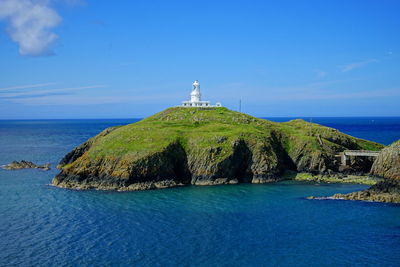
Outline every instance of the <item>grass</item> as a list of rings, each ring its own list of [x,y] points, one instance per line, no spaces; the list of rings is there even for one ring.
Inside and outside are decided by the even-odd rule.
[[[205,109],[201,108],[189,108],[173,107],[138,122],[117,128],[107,135],[96,139],[87,156],[91,161],[103,158],[133,160],[155,153],[163,151],[170,143],[179,142],[189,153],[202,153],[213,148],[219,148],[222,152],[214,156],[213,160],[216,162],[221,161],[230,154],[234,142],[241,139],[249,143],[271,143],[272,136],[278,136],[289,155],[296,153],[300,148],[305,147],[310,154],[316,151],[340,151],[350,148],[354,149],[377,150],[382,149],[382,145],[372,142],[355,138],[339,132],[337,130],[301,120],[294,120],[283,123],[279,123],[257,118],[222,107]],[[318,138],[322,140],[323,146],[319,143]],[[348,147],[342,145],[348,143]],[[224,141],[220,142],[221,137]]]

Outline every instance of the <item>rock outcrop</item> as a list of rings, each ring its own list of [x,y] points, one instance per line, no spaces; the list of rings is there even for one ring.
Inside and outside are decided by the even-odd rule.
[[[189,184],[204,185],[244,183],[263,183],[279,180],[284,170],[328,174],[338,172],[340,163],[335,154],[347,149],[380,150],[383,146],[376,143],[352,137],[331,128],[299,120],[295,120],[283,123],[278,123],[260,119],[224,108],[183,108],[177,107],[168,109],[136,123],[124,126],[109,128],[68,153],[61,161],[59,167],[61,171],[53,180],[53,184],[60,187],[86,189],[138,190],[169,187]],[[372,164],[370,159],[354,165],[356,172],[369,172]]]
[[[383,177],[384,180],[363,191],[346,194],[337,194],[332,197],[338,199],[371,201],[400,203],[400,140],[383,149],[373,164],[371,171],[371,174],[379,177]]]
[[[373,175],[390,179],[400,180],[400,139],[389,146],[383,149],[379,156],[375,161],[371,169],[371,174]]]
[[[2,166],[3,169],[10,170],[24,169],[31,168],[45,170],[50,170],[50,164],[38,165],[37,165],[32,162],[23,160],[19,162],[18,161],[14,161],[6,165]]]

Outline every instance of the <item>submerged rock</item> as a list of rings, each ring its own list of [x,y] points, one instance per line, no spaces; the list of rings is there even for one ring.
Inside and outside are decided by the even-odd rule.
[[[279,123],[257,118],[223,108],[183,108],[177,107],[168,109],[136,123],[107,129],[76,148],[65,156],[58,165],[61,171],[53,180],[53,184],[61,187],[86,189],[138,190],[188,185],[208,185],[246,183],[266,183],[280,179],[282,173],[286,170],[324,174],[339,172],[340,162],[335,155],[339,152],[349,149],[380,150],[383,146],[376,143],[352,137],[331,128],[299,120]],[[356,172],[369,172],[373,160],[367,159],[350,167]]]
[[[46,170],[50,170],[50,164],[38,165],[34,164],[33,162],[21,160],[20,162],[16,161],[14,161],[6,165],[2,166],[3,169],[10,170],[25,169],[30,168]]]

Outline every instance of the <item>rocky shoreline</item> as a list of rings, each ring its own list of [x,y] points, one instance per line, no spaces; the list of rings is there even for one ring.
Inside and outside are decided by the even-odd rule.
[[[336,199],[353,200],[370,201],[383,202],[400,203],[400,140],[383,149],[371,168],[371,174],[383,178],[382,181],[372,186],[366,190],[347,194],[335,194],[332,198]]]
[[[192,184],[177,183],[173,180],[165,180],[154,182],[144,182],[134,183],[127,186],[113,185],[103,183],[84,181],[86,182],[58,182],[55,177],[51,184],[57,187],[66,189],[87,190],[114,191],[118,191],[122,192],[127,191],[134,191],[149,190],[170,188],[194,185],[195,186],[235,185],[240,183],[237,179],[230,180],[223,178],[212,180],[203,180],[197,181]],[[277,177],[273,179],[254,179],[248,183],[259,184],[264,184],[289,180],[305,182],[322,183],[346,183],[370,185],[376,184],[383,179],[382,178],[363,175],[359,176],[355,175],[345,176],[314,175],[309,173],[297,173],[296,177],[288,177],[286,174],[280,177]],[[337,193],[337,196],[329,197],[315,197],[313,196],[307,198],[311,199],[346,199]]]
[[[372,186],[383,180],[382,178],[370,175],[366,173],[350,174],[337,173],[333,174],[320,174],[302,173],[290,172],[284,174],[285,180],[291,180],[308,182],[321,183],[346,183],[361,184],[368,185]]]
[[[387,179],[373,186],[366,190],[362,191],[355,192],[347,194],[336,194],[332,196],[332,199],[355,200],[381,202],[400,203],[400,181],[391,179]]]

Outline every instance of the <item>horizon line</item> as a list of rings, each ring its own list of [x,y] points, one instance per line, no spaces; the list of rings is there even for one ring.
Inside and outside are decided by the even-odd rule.
[[[130,117],[132,118],[127,117],[123,118],[123,117],[101,118],[89,118],[91,117],[83,118],[19,118],[1,119],[0,117],[0,121],[24,121],[45,120],[141,120],[146,118],[152,116],[151,114],[150,116],[144,117]],[[275,118],[294,118],[292,119],[301,118],[355,118],[400,118],[400,115],[392,115],[386,116],[382,115],[366,116],[362,115],[364,116],[271,116],[267,117],[261,116],[252,116],[254,117],[262,119]]]

